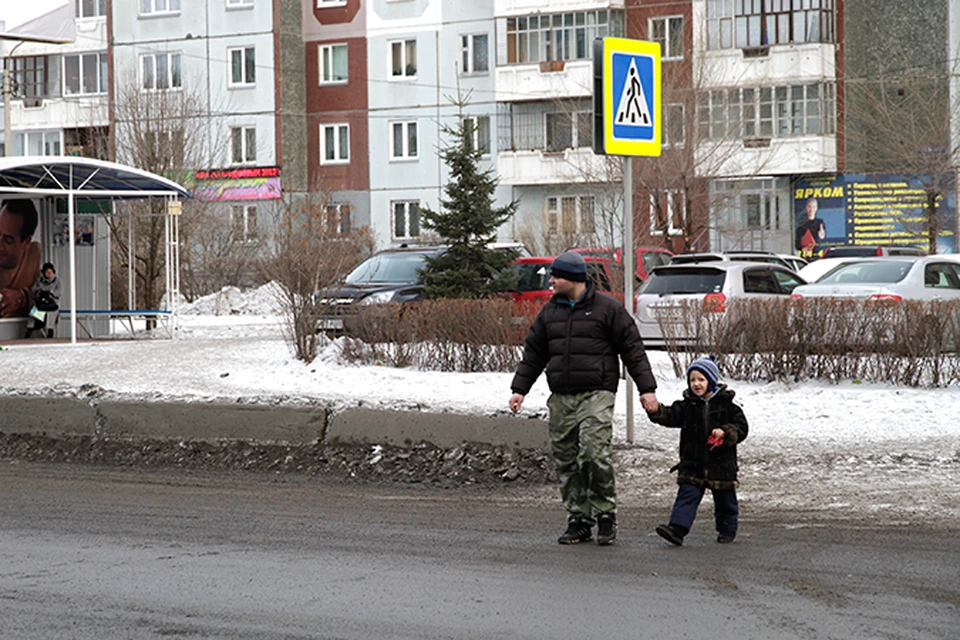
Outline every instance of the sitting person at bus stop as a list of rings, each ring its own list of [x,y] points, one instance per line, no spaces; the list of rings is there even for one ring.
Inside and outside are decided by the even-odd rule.
[[[41,273],[34,285],[32,291],[34,306],[29,319],[26,337],[30,338],[33,331],[40,331],[42,337],[53,338],[59,314],[59,304],[61,293],[61,284],[56,274],[53,264],[48,262],[43,265]]]

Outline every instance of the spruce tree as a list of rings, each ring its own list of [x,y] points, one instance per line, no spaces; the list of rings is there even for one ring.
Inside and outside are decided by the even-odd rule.
[[[428,259],[423,272],[426,298],[479,298],[515,287],[515,277],[509,267],[515,252],[490,250],[487,245],[496,239],[497,229],[514,215],[519,202],[513,201],[505,207],[495,208],[493,195],[498,182],[492,169],[482,170],[480,166],[482,151],[474,143],[474,121],[465,119],[463,115],[464,100],[457,103],[460,108],[457,126],[444,126],[441,131],[451,139],[450,144],[441,150],[441,158],[450,170],[450,179],[444,188],[445,198],[440,199],[441,211],[433,211],[428,206],[420,210],[423,227],[434,231],[451,246],[438,257]]]

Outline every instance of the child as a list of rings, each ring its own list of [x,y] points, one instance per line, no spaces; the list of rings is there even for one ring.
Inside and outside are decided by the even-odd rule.
[[[738,469],[736,445],[747,437],[748,425],[742,409],[732,401],[736,393],[719,382],[719,370],[714,357],[696,359],[687,370],[688,389],[684,391],[683,398],[668,407],[660,404],[656,412],[648,414],[651,421],[673,428],[680,428],[680,462],[670,470],[679,470],[677,482],[679,486],[669,524],[657,526],[656,533],[674,545],[682,545],[684,537],[690,530],[706,488],[713,490],[717,543],[733,543],[738,527],[738,503],[736,494]]]

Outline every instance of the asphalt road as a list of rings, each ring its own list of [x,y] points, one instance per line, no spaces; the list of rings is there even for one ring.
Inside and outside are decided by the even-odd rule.
[[[565,548],[554,542],[564,523],[553,488],[513,486],[495,492],[485,489],[337,484],[317,478],[244,473],[187,473],[171,469],[151,471],[0,461],[0,637],[4,639],[209,638],[435,639],[724,638],[749,639],[958,638],[960,620],[960,522],[885,526],[882,519],[802,522],[781,511],[744,513],[740,537],[732,546],[714,543],[708,498],[684,548],[670,547],[650,532],[670,505],[656,511],[622,497],[620,541],[609,548],[586,544]]]

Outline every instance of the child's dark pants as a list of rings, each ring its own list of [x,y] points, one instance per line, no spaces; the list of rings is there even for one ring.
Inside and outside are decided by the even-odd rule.
[[[670,520],[670,524],[684,527],[687,532],[691,529],[699,506],[705,493],[705,488],[689,484],[680,484]],[[738,515],[739,511],[738,502],[735,489],[728,490],[712,490],[714,505],[716,529],[718,533],[735,533],[738,528]]]

